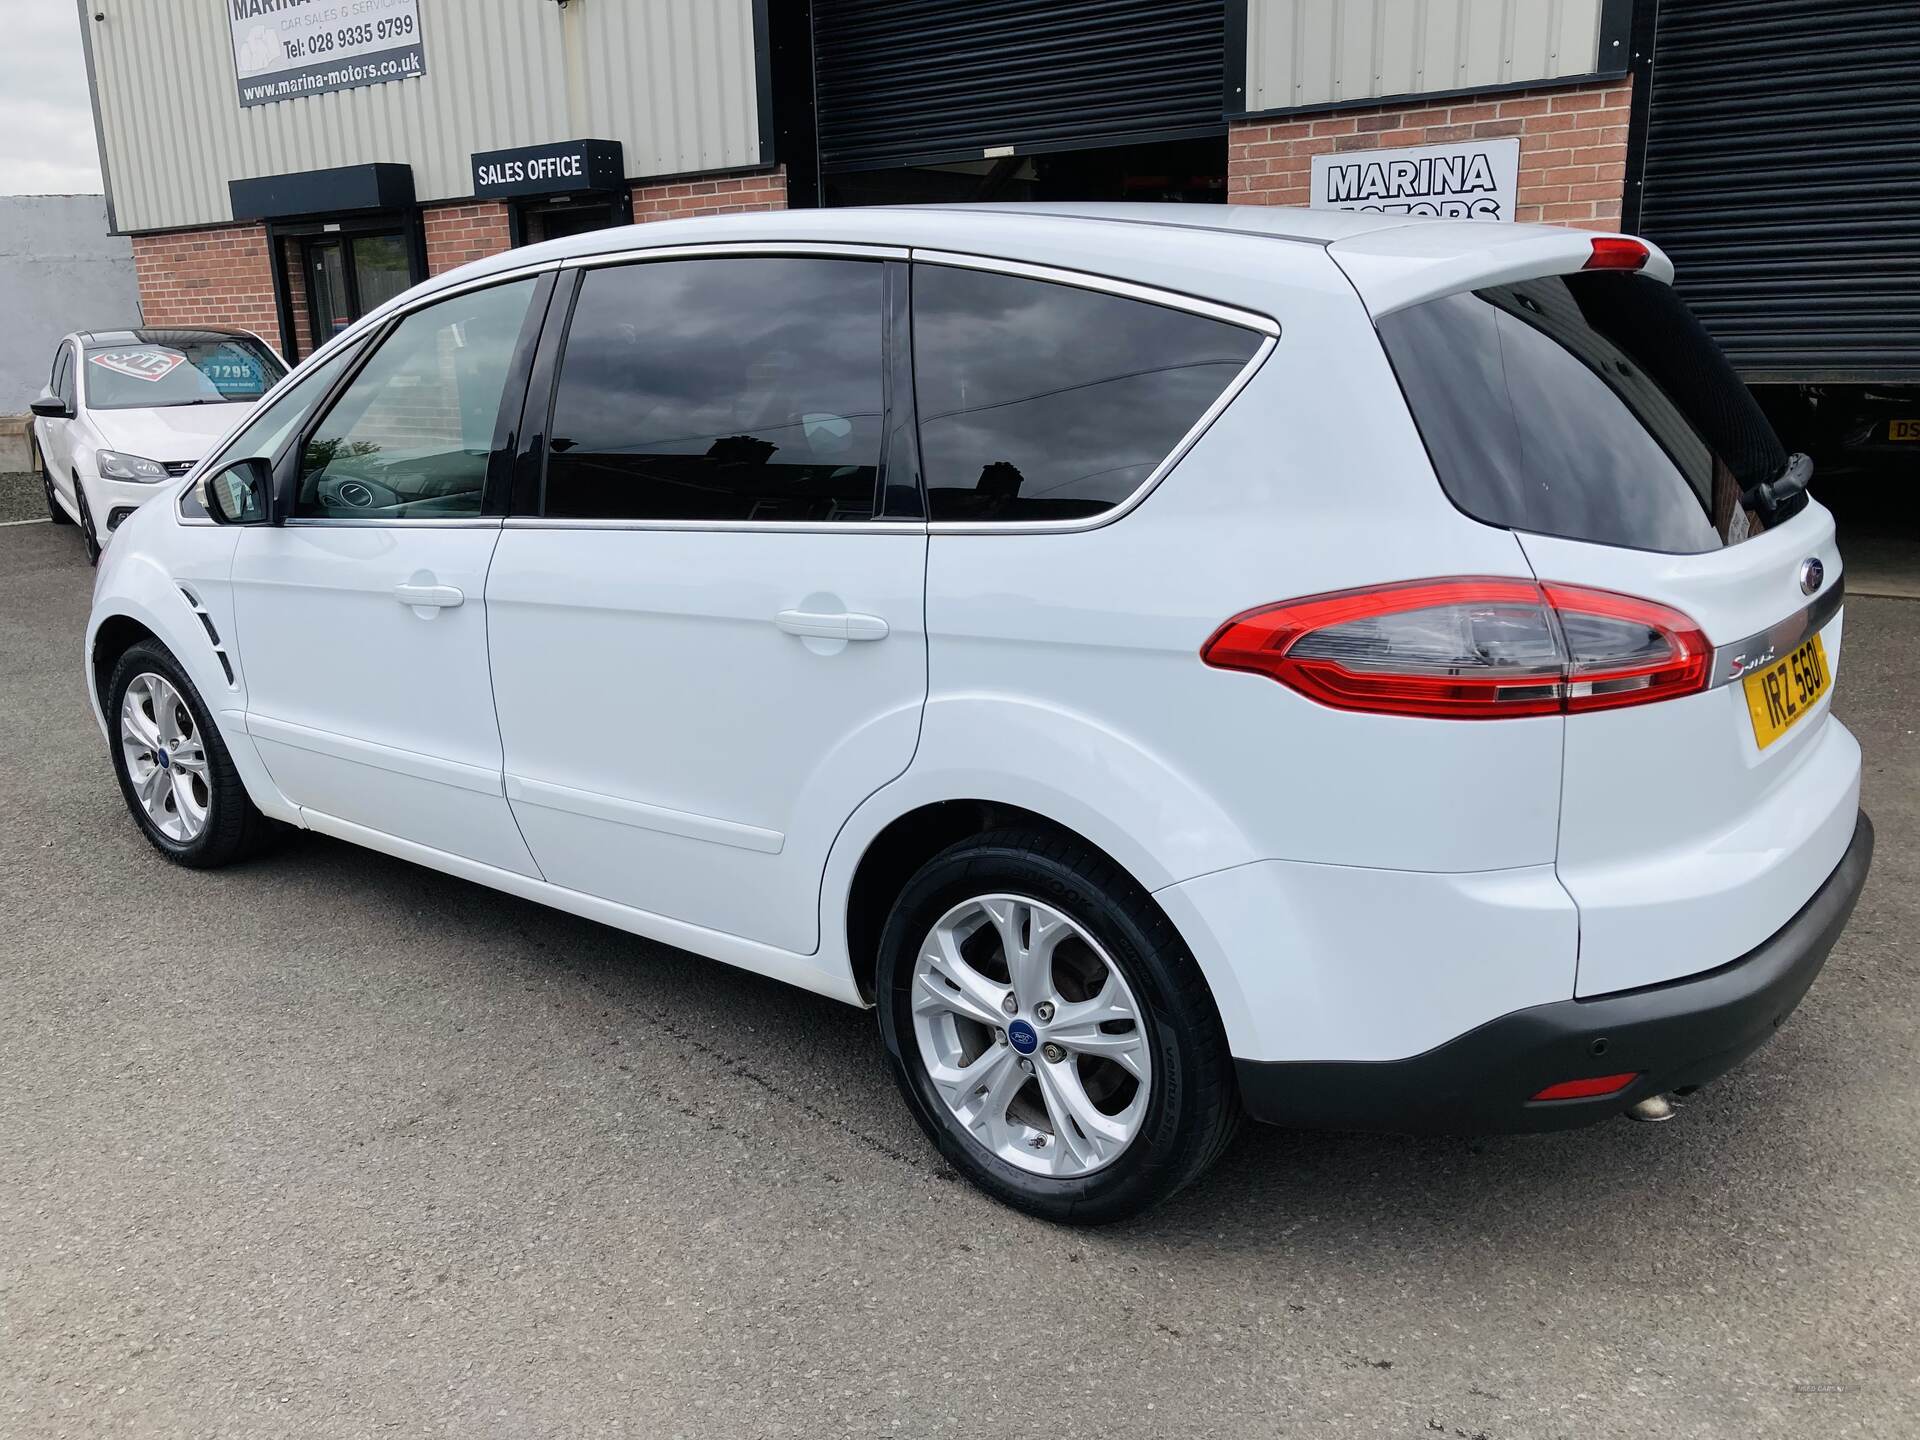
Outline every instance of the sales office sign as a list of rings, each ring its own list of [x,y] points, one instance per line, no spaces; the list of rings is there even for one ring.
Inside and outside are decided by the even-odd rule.
[[[1515,215],[1519,145],[1516,136],[1478,141],[1392,149],[1358,150],[1312,156],[1311,207],[1418,216],[1512,221]]]
[[[473,191],[477,198],[492,199],[618,189],[624,176],[623,153],[620,142],[586,139],[473,154]]]

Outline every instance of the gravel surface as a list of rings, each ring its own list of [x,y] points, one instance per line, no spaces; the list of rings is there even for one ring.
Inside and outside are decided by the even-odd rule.
[[[0,472],[0,522],[43,519],[47,516],[43,483],[36,473]]]
[[[81,689],[78,647],[92,579],[72,528],[0,531],[0,1435],[227,1436],[1282,1436],[1911,1436],[1920,1430],[1920,1004],[1913,987],[1920,922],[1920,603],[1853,600],[1838,707],[1865,743],[1879,850],[1869,890],[1819,984],[1774,1042],[1662,1127],[1613,1122],[1577,1134],[1470,1142],[1248,1132],[1211,1178],[1145,1220],[1088,1234],[1052,1228],[1000,1209],[955,1180],[924,1143],[889,1082],[870,1015],[329,840],[298,836],[264,860],[210,875],[171,868],[127,819]]]

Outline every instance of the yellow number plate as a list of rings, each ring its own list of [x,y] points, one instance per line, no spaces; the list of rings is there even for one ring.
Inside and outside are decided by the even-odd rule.
[[[1888,437],[1890,441],[1920,442],[1920,419],[1891,419],[1889,423]]]
[[[1829,688],[1831,676],[1820,635],[1815,635],[1787,656],[1761,670],[1747,675],[1743,682],[1755,737],[1760,749],[1768,747],[1803,717]]]

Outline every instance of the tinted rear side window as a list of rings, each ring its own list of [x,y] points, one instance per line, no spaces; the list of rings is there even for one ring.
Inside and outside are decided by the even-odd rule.
[[[922,457],[933,521],[1033,521],[1088,518],[1129,498],[1175,448],[1254,355],[1262,337],[1247,328],[1160,305],[1077,287],[956,267],[920,264],[913,277],[913,342]]]
[[[874,517],[883,433],[883,264],[864,260],[735,257],[656,261],[589,270],[583,279],[564,353],[552,420],[544,509],[548,517],[702,521],[856,522]]]
[[[1762,527],[1741,493],[1780,474],[1788,459],[1756,404],[1711,340],[1667,285],[1641,276],[1594,273],[1541,277],[1438,299],[1383,317],[1378,328],[1442,484],[1455,504],[1477,519],[1518,530],[1654,551],[1693,554],[1737,542]]]

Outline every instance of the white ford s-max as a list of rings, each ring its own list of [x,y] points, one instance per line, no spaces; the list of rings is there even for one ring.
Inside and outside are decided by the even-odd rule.
[[[593,233],[483,261],[399,296],[304,363],[168,502],[139,509],[103,559],[85,646],[86,679],[134,820],[170,859],[210,867],[242,855],[280,821],[470,879],[876,1010],[902,1092],[948,1159],[1001,1200],[1063,1221],[1111,1220],[1165,1197],[1206,1168],[1243,1114],[1290,1125],[1469,1131],[1553,1129],[1659,1105],[1730,1067],[1770,1035],[1812,983],[1862,887],[1871,854],[1856,742],[1828,709],[1842,648],[1842,576],[1830,516],[1671,286],[1666,257],[1635,239],[1525,226],[1280,210],[1121,206],[937,208],[746,215]]]

